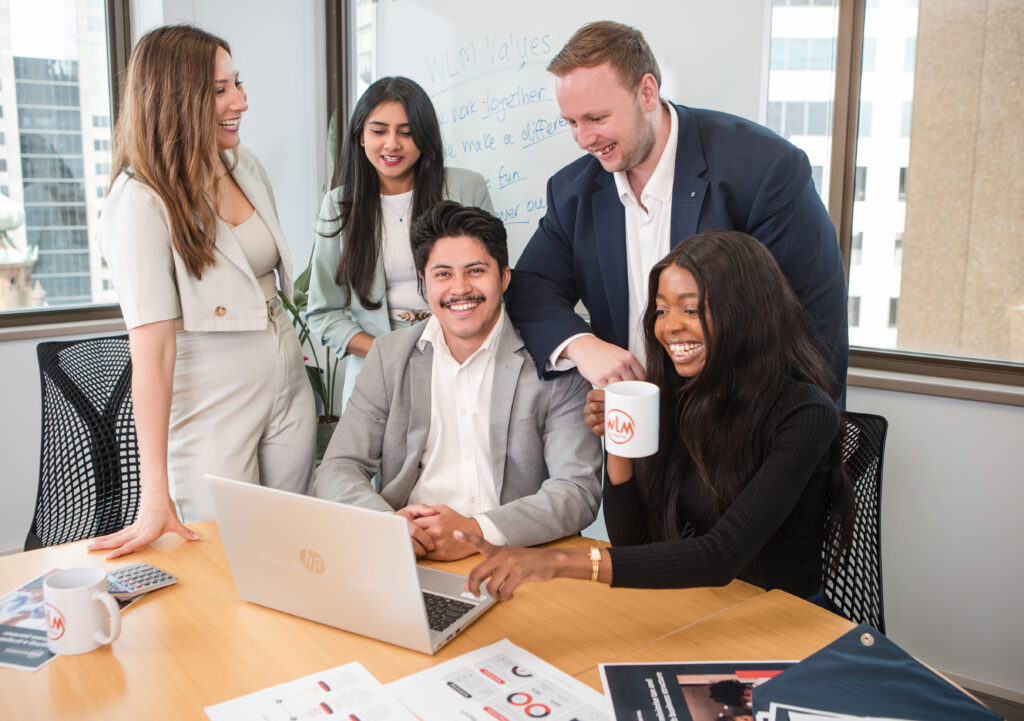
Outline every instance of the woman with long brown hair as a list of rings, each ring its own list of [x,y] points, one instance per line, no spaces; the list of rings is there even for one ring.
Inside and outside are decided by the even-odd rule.
[[[587,578],[616,586],[658,588],[725,585],[736,577],[768,589],[779,588],[822,604],[822,577],[846,552],[852,521],[852,492],[840,462],[841,425],[829,367],[811,339],[812,328],[773,257],[759,241],[738,231],[705,232],[683,240],[649,272],[648,304],[642,318],[648,379],[660,388],[659,449],[655,455],[635,461],[608,453],[603,511],[612,547],[603,551],[497,548],[477,538],[471,540],[487,558],[469,576],[474,592],[485,577],[492,594],[508,599],[519,584],[559,576]],[[596,435],[604,435],[603,390],[591,390],[584,411],[586,423]],[[826,538],[831,541],[823,559]]]
[[[277,297],[278,282],[287,295],[292,293],[291,258],[278,218],[269,181],[257,158],[239,142],[239,127],[248,100],[226,42],[194,26],[159,27],[141,38],[129,61],[122,106],[114,133],[114,174],[100,219],[99,244],[109,267],[129,334],[133,367],[132,391],[141,465],[141,501],[138,517],[130,527],[96,540],[90,549],[114,549],[110,557],[132,552],[169,531],[191,540],[199,537],[181,523],[211,519],[212,508],[202,475],[210,473],[298,492],[306,491],[313,461],[315,410],[295,332]]]

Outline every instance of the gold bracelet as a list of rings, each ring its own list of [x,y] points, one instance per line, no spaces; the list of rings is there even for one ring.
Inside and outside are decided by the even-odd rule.
[[[601,551],[598,547],[591,546],[589,550],[589,557],[592,564],[592,571],[591,582],[596,582],[598,578],[602,556]]]

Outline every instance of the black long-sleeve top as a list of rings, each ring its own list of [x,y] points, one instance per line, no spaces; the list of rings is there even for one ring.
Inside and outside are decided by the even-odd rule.
[[[736,577],[766,588],[779,588],[802,597],[810,596],[820,588],[829,468],[829,448],[840,424],[837,408],[824,392],[812,385],[792,382],[784,390],[764,424],[766,458],[722,516],[716,519],[713,496],[704,487],[693,462],[689,463],[681,478],[679,522],[690,522],[696,533],[691,537],[650,543],[648,515],[636,478],[616,486],[606,482],[604,492],[604,516],[612,545],[613,587],[670,588],[725,585]]]

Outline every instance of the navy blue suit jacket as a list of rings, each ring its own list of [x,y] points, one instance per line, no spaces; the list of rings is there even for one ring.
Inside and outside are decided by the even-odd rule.
[[[764,127],[727,113],[676,106],[679,124],[671,213],[671,247],[693,234],[708,230],[738,230],[756,237],[772,253],[819,333],[822,349],[834,372],[837,394],[844,390],[848,358],[848,339],[845,273],[834,228],[813,184],[809,162],[803,151]],[[595,158],[587,154],[562,169],[548,181],[546,213],[515,267],[505,306],[542,373],[547,359],[560,343],[574,334],[591,331],[604,340],[625,348],[628,344],[628,295],[625,214],[612,174],[604,170]],[[573,309],[581,299],[590,313],[590,327]]]

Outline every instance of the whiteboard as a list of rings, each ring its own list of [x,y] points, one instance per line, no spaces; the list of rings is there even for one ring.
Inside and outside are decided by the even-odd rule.
[[[496,212],[508,229],[510,260],[514,264],[546,209],[546,182],[553,173],[582,154],[560,114],[554,94],[554,78],[544,69],[580,25],[596,20],[614,20],[640,28],[655,54],[662,72],[662,96],[677,103],[726,111],[760,122],[764,115],[770,9],[769,0],[509,0],[380,0],[376,3],[376,77],[401,74],[420,83],[433,100],[441,125],[447,165],[475,170],[485,177]]]

